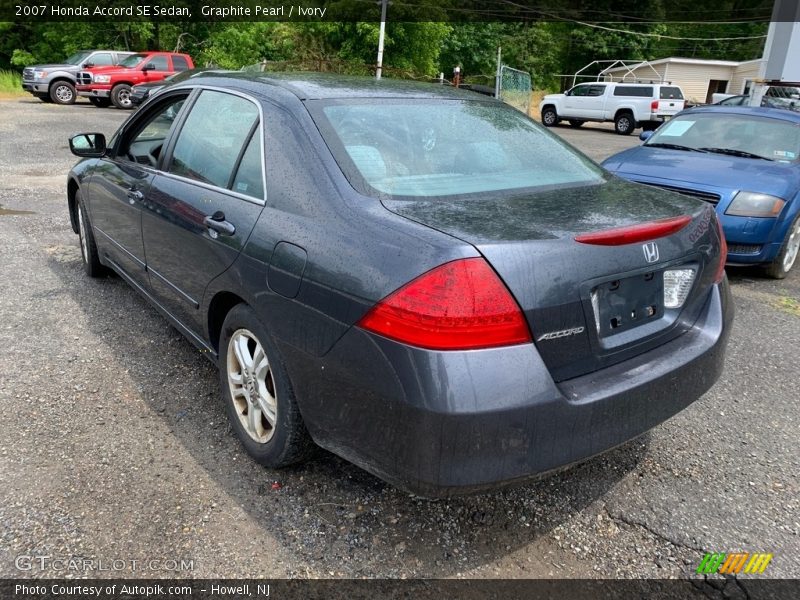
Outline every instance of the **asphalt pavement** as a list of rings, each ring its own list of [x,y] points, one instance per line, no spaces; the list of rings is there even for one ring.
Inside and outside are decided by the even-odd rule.
[[[773,577],[800,577],[798,382],[800,378],[800,268],[783,282],[764,279],[757,270],[729,270],[737,311],[723,378],[697,403],[643,437],[598,458],[527,485],[490,494],[435,502],[409,496],[324,451],[308,465],[281,471],[267,470],[250,461],[237,443],[225,419],[215,368],[118,277],[90,280],[83,274],[77,237],[69,227],[64,178],[75,159],[68,151],[67,135],[79,131],[113,132],[129,113],[82,104],[64,108],[26,98],[0,103],[0,412],[0,577],[164,576],[343,577],[692,577],[705,552],[767,552],[775,555],[766,572]],[[638,142],[635,136],[620,137],[604,125],[579,128],[559,127],[554,131],[597,160]],[[709,595],[744,597],[744,589],[723,581],[693,581]],[[36,557],[86,560],[79,569]]]

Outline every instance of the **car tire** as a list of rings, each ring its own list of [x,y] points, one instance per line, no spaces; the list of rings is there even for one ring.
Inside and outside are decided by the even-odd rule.
[[[76,91],[74,85],[69,82],[64,80],[59,80],[50,85],[49,90],[49,97],[53,103],[64,105],[70,105],[74,104],[76,97]]]
[[[218,364],[223,398],[231,425],[248,454],[257,462],[269,468],[281,468],[304,461],[311,456],[315,447],[304,425],[289,378],[278,351],[263,324],[249,306],[240,303],[228,313],[223,324],[220,338]]]
[[[621,112],[615,117],[614,124],[616,133],[623,135],[629,135],[634,131],[636,124],[633,115],[629,112]]]
[[[568,120],[569,124],[574,128],[578,128],[582,126],[585,122],[586,121],[580,120]]]
[[[90,103],[96,107],[102,108],[106,108],[111,106],[111,100],[107,98],[97,97],[88,97]]]
[[[96,278],[105,275],[105,267],[100,263],[98,251],[88,215],[85,209],[79,190],[76,194],[76,202],[77,220],[81,254],[85,272],[89,277]]]
[[[556,110],[552,107],[548,106],[543,109],[541,113],[541,123],[547,127],[552,127],[558,124],[559,120]]]
[[[776,257],[765,269],[767,276],[776,279],[784,279],[797,261],[798,255],[800,252],[800,214],[794,220],[788,231],[781,247]]]
[[[111,90],[111,100],[116,107],[120,109],[129,110],[133,108],[133,105],[130,99],[131,86],[124,84],[118,84]]]

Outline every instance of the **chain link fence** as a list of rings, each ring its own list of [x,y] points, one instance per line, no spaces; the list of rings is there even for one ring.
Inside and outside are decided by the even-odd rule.
[[[499,98],[503,101],[513,106],[524,113],[528,114],[530,109],[531,101],[532,83],[531,74],[526,72],[503,65],[501,66],[499,92]]]

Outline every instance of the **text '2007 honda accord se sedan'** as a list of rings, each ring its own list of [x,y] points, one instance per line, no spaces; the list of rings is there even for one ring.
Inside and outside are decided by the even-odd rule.
[[[85,158],[68,175],[68,196],[72,227],[79,236],[86,272],[95,277],[109,267],[138,290],[219,367],[222,394],[233,428],[250,456],[273,469],[304,460],[316,443],[403,489],[431,497],[480,490],[523,479],[590,457],[633,438],[680,411],[707,391],[720,376],[733,310],[724,269],[726,250],[713,207],[694,198],[624,182],[609,174],[518,111],[493,99],[433,85],[316,75],[251,75],[215,72],[163,89],[126,122],[108,143],[99,133],[76,134],[69,142],[74,153]]]

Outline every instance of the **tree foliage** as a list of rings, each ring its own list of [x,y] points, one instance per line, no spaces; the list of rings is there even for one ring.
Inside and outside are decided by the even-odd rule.
[[[473,82],[490,84],[495,72],[498,47],[502,48],[503,63],[532,73],[535,88],[558,88],[563,80],[557,75],[573,73],[593,60],[610,59],[641,60],[677,56],[737,60],[744,60],[761,57],[764,38],[748,40],[714,40],[718,38],[765,35],[766,23],[702,24],[664,22],[664,0],[594,0],[593,6],[609,15],[636,16],[649,15],[640,22],[586,23],[565,20],[471,23],[404,22],[388,20],[386,31],[384,63],[387,73],[408,77],[431,78],[442,72],[450,79],[455,65]],[[189,52],[198,66],[213,65],[234,69],[261,61],[274,61],[288,68],[368,73],[375,68],[379,24],[362,22],[247,22],[227,23],[134,21],[99,23],[77,22],[55,23],[40,22],[0,23],[0,69],[21,67],[27,64],[57,62],[79,49],[102,47],[129,50],[159,49]],[[718,0],[731,7],[736,0]],[[697,40],[671,38],[703,38]]]

